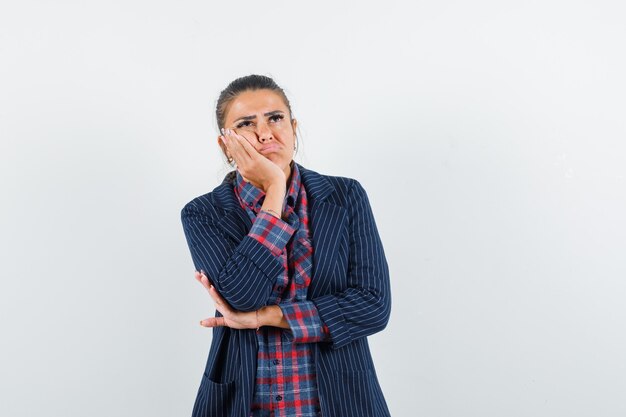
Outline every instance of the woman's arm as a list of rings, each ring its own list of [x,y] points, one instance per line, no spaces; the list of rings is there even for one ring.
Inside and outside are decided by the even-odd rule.
[[[287,243],[296,230],[289,223],[264,211],[260,212],[247,235],[237,245],[232,241],[205,211],[209,210],[200,203],[192,201],[181,210],[181,219],[189,248],[196,270],[203,270],[223,298],[235,309],[241,311],[256,311],[267,303],[276,279],[283,271],[283,266],[278,256],[284,251]]]
[[[307,300],[275,305],[265,306],[260,310],[259,315],[263,315],[262,325],[268,325],[285,329],[285,335],[288,340],[293,343],[312,343],[316,342],[329,341],[330,337],[329,329],[322,321],[315,305],[312,301]]]
[[[197,280],[204,285],[211,295],[219,310],[223,315],[226,321],[220,321],[214,318],[205,319],[201,324],[210,327],[218,325],[227,325],[227,321],[238,328],[254,328],[258,325],[263,326],[271,326],[285,329],[285,335],[292,343],[309,343],[329,340],[329,328],[322,323],[314,303],[308,300],[276,305],[268,305],[258,308],[258,324],[256,320],[256,311],[244,311],[224,305],[227,301],[221,292],[213,291],[207,276],[197,271],[195,275]],[[278,243],[275,236],[280,236],[280,227],[275,218],[268,214],[261,211],[257,217],[262,216],[261,220],[255,222],[248,235],[256,238],[276,256],[280,256],[280,247],[284,247],[285,243]],[[283,240],[288,240],[290,234]],[[279,230],[272,230],[276,226]]]
[[[388,266],[367,194],[363,187],[355,180],[350,191],[348,206],[350,220],[349,231],[350,246],[348,276],[348,288],[343,291],[318,297],[314,299],[270,306],[263,312],[266,324],[285,329],[287,337],[295,343],[330,342],[333,348],[337,349],[360,337],[368,336],[384,329],[390,317],[391,303],[390,283]]]
[[[248,312],[239,311],[232,308],[210,283],[206,275],[196,271],[195,276],[196,280],[206,288],[213,300],[216,308],[222,315],[221,317],[211,317],[200,321],[200,324],[205,327],[210,327],[225,326],[237,329],[253,329],[263,326],[270,326],[288,328],[289,325],[283,317],[282,313],[276,305],[263,306],[259,310]]]
[[[289,325],[282,312],[278,305],[268,305],[263,307],[259,311],[259,320],[261,326],[270,326],[277,327],[285,329],[290,329]]]
[[[226,326],[238,329],[253,329],[262,326],[270,326],[285,329],[285,334],[288,340],[294,343],[310,343],[324,341],[329,339],[329,332],[327,327],[322,324],[314,305],[309,301],[278,305],[267,305],[254,312],[245,312],[236,310],[225,304],[225,300],[221,296],[200,273],[196,273],[196,279],[204,285],[215,302],[216,308],[224,317],[214,317],[201,320],[200,324],[206,327]],[[287,308],[289,312],[286,316],[281,308]]]
[[[252,312],[245,312],[234,310],[209,282],[206,276],[196,271],[195,277],[208,291],[214,302],[217,310],[221,313],[223,317],[214,317],[201,320],[200,324],[206,327],[226,326],[238,329],[252,329],[262,326],[271,326],[286,329],[288,338],[293,342],[308,343],[321,341],[329,336],[328,329],[322,325],[314,305],[308,301],[287,304],[262,306],[259,310]],[[289,312],[284,314],[282,308]]]
[[[311,300],[317,308],[321,319],[328,327],[333,349],[337,349],[358,338],[368,336],[384,329],[388,322],[391,310],[391,294],[389,270],[383,247],[366,191],[357,180],[354,180],[349,193],[347,206],[349,213],[349,245],[348,288],[340,292],[324,295]]]

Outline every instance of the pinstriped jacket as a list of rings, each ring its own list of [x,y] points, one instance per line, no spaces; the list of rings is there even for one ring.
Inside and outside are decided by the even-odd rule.
[[[388,264],[366,191],[356,179],[321,174],[297,164],[309,199],[310,225],[314,250],[312,278],[307,296],[317,307],[321,320],[329,327],[330,341],[313,343],[321,408],[323,417],[380,417],[391,416],[378,380],[366,336],[382,331],[388,323],[391,309],[391,293]],[[237,200],[232,184],[236,172],[231,170],[217,188],[188,202],[181,211],[182,224],[195,268],[204,270],[222,296],[235,310],[254,311],[266,305],[276,279],[283,271],[283,266],[267,247],[248,235],[252,222]],[[235,329],[214,326],[212,342],[192,412],[192,417],[249,417],[254,388],[258,345],[255,329]],[[215,316],[222,316],[216,309]]]

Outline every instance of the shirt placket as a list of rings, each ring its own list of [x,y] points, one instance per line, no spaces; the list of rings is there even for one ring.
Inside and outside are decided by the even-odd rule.
[[[293,376],[292,372],[297,371],[298,357],[292,355],[294,348],[283,339],[284,332],[280,328],[266,327],[261,331],[257,332],[257,337],[264,341],[262,345],[266,354],[260,362],[263,376],[262,380],[270,381],[267,385],[267,396],[264,401],[269,416],[287,416],[291,409],[286,407],[288,383]],[[305,278],[295,270],[296,266],[294,260],[306,254],[307,249],[300,246],[308,236],[306,225],[299,225],[306,214],[304,206],[295,208],[287,202],[297,202],[298,196],[294,195],[283,201],[283,218],[300,231],[292,236],[280,258],[284,266],[283,273],[279,275],[268,303],[273,304],[279,304],[284,296],[284,302],[291,302],[306,299],[307,282]],[[253,222],[260,210],[263,202],[256,189],[252,190],[248,189],[246,193],[247,201],[243,206]],[[309,275],[311,266],[306,266],[306,261],[304,267]],[[290,192],[300,188],[292,185]],[[310,246],[311,241],[304,243]],[[286,367],[284,360],[288,361]],[[295,278],[290,281],[290,276]],[[300,230],[300,226],[305,230]]]

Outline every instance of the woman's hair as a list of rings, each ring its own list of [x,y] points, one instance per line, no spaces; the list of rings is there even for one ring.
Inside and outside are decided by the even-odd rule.
[[[225,117],[230,105],[236,98],[240,94],[244,92],[265,89],[272,91],[278,94],[282,99],[289,111],[289,117],[290,123],[293,119],[292,110],[288,99],[282,88],[278,86],[272,78],[262,75],[253,74],[234,79],[220,94],[216,106],[216,117],[219,131],[225,127]]]
[[[236,97],[243,92],[264,89],[273,91],[280,95],[289,111],[290,121],[292,118],[292,111],[289,101],[282,88],[278,86],[272,78],[262,75],[252,74],[238,78],[233,81],[221,92],[216,104],[216,115],[219,131],[224,127],[225,117],[229,106]]]

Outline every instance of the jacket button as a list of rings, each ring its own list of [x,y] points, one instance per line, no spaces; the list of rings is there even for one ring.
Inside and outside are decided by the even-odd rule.
[[[277,401],[278,401],[282,400],[282,396],[278,395],[275,397]]]

